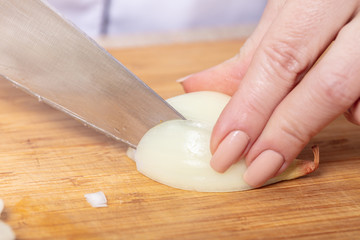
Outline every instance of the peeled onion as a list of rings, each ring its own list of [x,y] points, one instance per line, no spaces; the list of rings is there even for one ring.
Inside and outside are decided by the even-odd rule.
[[[193,190],[203,192],[225,192],[246,190],[252,188],[241,178],[246,170],[245,160],[241,160],[232,166],[224,173],[219,173],[213,170],[210,166],[211,153],[210,152],[210,141],[212,129],[218,118],[221,112],[230,99],[230,97],[218,92],[205,92],[195,92],[182,95],[169,99],[168,102],[184,116],[188,120],[173,120],[164,122],[149,130],[143,137],[137,147],[136,151],[132,150],[128,151],[128,155],[135,160],[138,171],[150,178],[156,181],[172,187],[187,190]],[[317,168],[318,162],[299,160],[295,160],[291,166],[282,174],[270,180],[267,184],[298,177],[313,171]]]

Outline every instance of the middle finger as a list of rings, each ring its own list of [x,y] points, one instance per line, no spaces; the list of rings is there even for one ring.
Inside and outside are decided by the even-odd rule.
[[[357,1],[320,1],[304,0],[302,1],[287,1],[279,14],[270,27],[256,51],[248,70],[238,89],[224,110],[214,128],[211,143],[211,149],[214,154],[211,163],[212,167],[219,172],[223,172],[233,163],[240,158],[255,141],[260,134],[274,109],[296,84],[300,77],[311,67],[318,57],[334,38],[340,29],[350,20],[356,9]],[[237,142],[239,146],[228,147],[231,142]]]

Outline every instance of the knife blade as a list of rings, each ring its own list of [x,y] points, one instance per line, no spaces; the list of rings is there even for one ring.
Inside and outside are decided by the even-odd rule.
[[[35,96],[40,100],[72,116],[86,124],[106,134],[131,146],[135,147],[148,129],[163,121],[184,118],[143,82],[89,37],[66,20],[46,3],[42,0],[9,0],[0,2],[0,74],[24,90]]]

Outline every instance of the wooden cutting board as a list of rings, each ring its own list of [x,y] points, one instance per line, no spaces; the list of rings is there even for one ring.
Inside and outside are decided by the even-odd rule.
[[[126,146],[100,134],[29,96],[2,79],[0,83],[0,196],[5,202],[6,208],[1,218],[12,226],[19,239],[205,239],[360,239],[360,128],[346,122],[342,116],[311,140],[310,146],[315,143],[320,146],[321,157],[320,169],[309,176],[250,191],[230,193],[200,193],[174,189],[155,182],[137,172],[135,163],[125,156]],[[165,98],[181,94],[183,89],[175,80],[181,77],[214,65],[236,54],[243,41],[222,42],[148,47],[129,49],[114,49],[109,51]],[[108,208],[93,208],[85,201],[84,194],[103,190],[108,199]],[[310,147],[306,147],[300,155],[304,158],[312,158]]]

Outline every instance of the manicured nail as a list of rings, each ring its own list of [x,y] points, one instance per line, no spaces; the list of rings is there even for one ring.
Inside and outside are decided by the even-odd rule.
[[[189,75],[184,77],[176,80],[177,83],[182,83],[183,82],[191,76],[192,74]]]
[[[213,169],[218,172],[224,172],[233,164],[238,161],[245,149],[249,141],[249,138],[247,134],[241,131],[237,130],[238,131],[233,131],[227,135],[224,139],[220,144],[211,159],[210,164]]]
[[[250,186],[255,187],[259,187],[263,185],[266,181],[275,176],[275,175],[279,170],[284,163],[284,159],[282,155],[272,150],[266,150],[259,155],[250,165],[244,174],[243,178]]]

